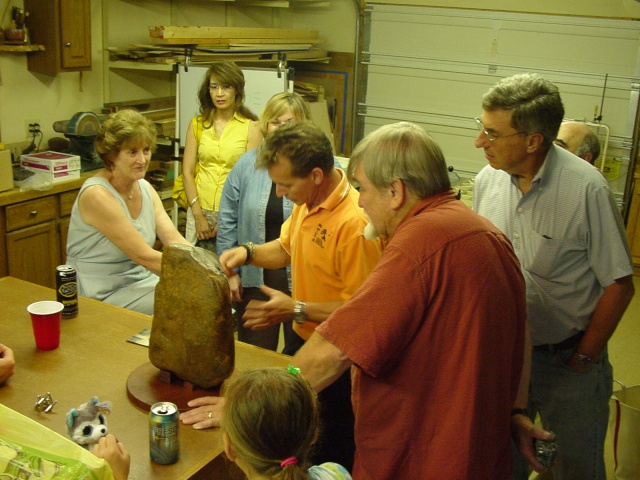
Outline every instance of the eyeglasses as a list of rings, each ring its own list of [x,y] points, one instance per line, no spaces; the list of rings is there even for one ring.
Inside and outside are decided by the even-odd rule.
[[[518,135],[529,135],[525,132],[517,132],[513,134],[505,135],[500,136],[500,135],[491,134],[486,130],[479,117],[474,118],[474,119],[480,132],[484,134],[487,140],[492,143],[496,140],[502,138],[506,138]]]
[[[289,119],[281,122],[280,120],[276,119],[273,120],[269,122],[270,125],[276,128],[287,125],[290,123],[295,121],[295,119],[291,118]]]
[[[221,89],[224,92],[229,92],[235,88],[231,85],[224,85],[210,84],[208,89],[216,91]]]

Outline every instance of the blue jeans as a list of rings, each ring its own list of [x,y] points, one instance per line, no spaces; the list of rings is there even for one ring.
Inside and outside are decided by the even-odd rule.
[[[557,433],[558,457],[552,470],[554,480],[606,480],[604,457],[604,443],[606,435],[609,415],[609,400],[612,394],[613,384],[613,370],[608,358],[607,348],[603,351],[599,360],[588,372],[576,372],[565,366],[574,352],[574,348],[565,350],[533,352],[528,412],[533,420],[539,413],[544,429]],[[528,478],[527,468],[523,468],[523,459],[518,453],[514,459],[514,479],[523,480]]]

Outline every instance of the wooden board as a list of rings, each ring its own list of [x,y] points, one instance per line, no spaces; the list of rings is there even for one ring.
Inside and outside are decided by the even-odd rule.
[[[192,56],[189,63],[194,64],[210,63],[216,61],[225,60],[233,62],[248,61],[259,61],[261,60],[260,56],[252,54],[244,55],[237,55],[217,54],[219,55],[199,56]],[[186,56],[171,56],[169,57],[150,57],[140,60],[145,63],[164,64],[186,63]]]
[[[275,43],[261,44],[257,45],[254,43],[233,43],[229,45],[229,49],[242,51],[243,50],[272,50],[270,51],[279,50],[307,50],[312,48],[312,44],[305,43],[301,43],[279,44]]]
[[[127,379],[127,393],[130,400],[137,406],[147,411],[155,402],[168,401],[174,403],[180,412],[185,411],[189,409],[188,402],[193,399],[205,396],[219,396],[219,388],[205,389],[192,386],[180,381],[173,383],[167,383],[161,379],[160,370],[150,363],[146,363],[133,370]]]
[[[175,129],[176,121],[175,117],[171,119],[154,120],[157,130],[159,136],[166,136],[175,137]],[[171,202],[171,208],[173,205]]]
[[[197,37],[187,38],[165,38],[149,37],[150,42],[155,45],[197,45],[205,49],[207,45],[213,46],[234,44],[238,43],[267,44],[277,43],[282,44],[298,44],[303,43],[314,44],[325,43],[317,37],[279,38],[264,38],[248,39],[244,37],[206,38]]]
[[[325,60],[330,58],[327,50],[323,49],[314,48],[307,51],[296,51],[288,52],[290,51],[282,52],[286,54],[287,61],[288,60],[317,59]],[[278,58],[278,53],[272,53],[272,59],[277,60]]]
[[[176,114],[175,107],[173,108],[164,110],[160,110],[147,112],[141,112],[146,117],[151,120],[155,122],[165,122],[169,119],[175,121]]]
[[[44,51],[45,49],[44,45],[25,45],[23,41],[21,44],[13,44],[10,42],[3,42],[0,46],[0,52],[6,52],[10,53],[15,52],[25,52]]]
[[[124,108],[134,108],[142,113],[146,112],[171,109],[175,109],[176,101],[176,96],[169,96],[167,97],[162,97],[142,99],[128,101],[112,102],[106,103],[104,107],[113,112],[119,111]]]
[[[287,38],[291,39],[306,38],[318,38],[318,30],[279,29],[277,28],[249,28],[227,27],[189,26],[184,27],[180,26],[149,26],[149,34],[152,38],[175,39],[216,39],[233,38],[256,39],[278,39]]]

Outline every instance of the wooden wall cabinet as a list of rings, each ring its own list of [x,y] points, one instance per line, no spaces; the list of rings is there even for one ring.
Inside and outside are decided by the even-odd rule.
[[[0,276],[7,275],[51,288],[55,288],[55,267],[66,262],[66,242],[71,210],[79,189],[74,184],[72,189],[13,203],[0,207],[0,248],[0,266]]]
[[[629,213],[627,223],[627,233],[634,266],[634,272],[636,275],[640,275],[640,174],[636,173],[634,177],[634,183],[633,194],[631,198]]]
[[[24,0],[25,10],[29,12],[27,23],[32,43],[44,45],[45,51],[31,53],[28,57],[28,71],[47,74],[55,74],[59,72],[91,70],[91,21],[90,0]]]

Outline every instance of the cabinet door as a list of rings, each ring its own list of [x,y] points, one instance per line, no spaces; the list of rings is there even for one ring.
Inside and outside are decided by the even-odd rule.
[[[7,243],[8,265],[9,275],[34,283],[55,289],[55,269],[60,260],[58,230],[56,221],[52,221],[12,232],[6,234]]]
[[[27,62],[29,71],[53,75],[59,72],[87,70],[91,70],[91,23],[90,0],[24,0],[24,9],[30,13],[27,22],[30,28],[31,43],[44,45],[45,51],[34,52],[27,57]]]
[[[63,70],[86,69],[91,69],[91,47],[90,24],[91,17],[90,8],[90,2],[87,0],[60,0],[60,40],[62,48],[61,51],[61,66]]]

